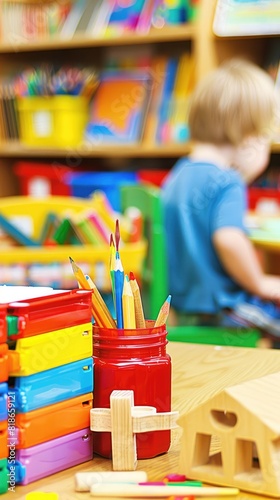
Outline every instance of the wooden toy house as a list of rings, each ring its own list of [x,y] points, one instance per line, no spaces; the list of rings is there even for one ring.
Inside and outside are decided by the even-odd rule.
[[[177,423],[183,427],[182,443],[179,466],[179,471],[191,478],[219,485],[235,487],[260,494],[264,494],[280,498],[280,372],[279,372],[223,389],[203,403],[180,417]]]

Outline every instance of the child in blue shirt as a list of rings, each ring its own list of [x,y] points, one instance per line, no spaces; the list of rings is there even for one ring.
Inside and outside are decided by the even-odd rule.
[[[236,59],[224,63],[200,82],[192,96],[189,114],[190,135],[194,145],[189,157],[180,159],[171,171],[164,184],[162,194],[167,242],[169,289],[172,299],[173,313],[196,314],[213,318],[219,324],[227,324],[230,317],[230,323],[255,325],[262,328],[274,338],[280,337],[280,276],[267,275],[263,272],[253,246],[249,240],[244,222],[246,210],[246,186],[264,171],[269,161],[271,140],[278,107],[278,98],[272,80],[263,70],[251,63]]]

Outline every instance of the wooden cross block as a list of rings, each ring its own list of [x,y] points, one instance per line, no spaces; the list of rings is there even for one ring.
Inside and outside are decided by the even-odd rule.
[[[110,400],[110,409],[104,408],[94,408],[90,410],[90,427],[92,431],[99,432],[111,432],[112,450],[112,462],[113,470],[135,470],[137,465],[136,434],[153,431],[168,430],[177,427],[176,421],[178,417],[178,412],[169,412],[157,413],[156,408],[151,406],[134,406],[134,392],[131,390],[116,390],[111,393]]]

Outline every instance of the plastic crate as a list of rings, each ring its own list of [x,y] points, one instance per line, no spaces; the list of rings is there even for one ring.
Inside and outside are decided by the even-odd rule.
[[[247,193],[248,203],[248,207],[250,210],[263,211],[271,210],[274,212],[280,210],[280,190],[278,189],[269,188],[253,187],[249,187]]]
[[[71,194],[69,185],[65,183],[64,179],[65,175],[72,172],[73,170],[65,166],[60,165],[40,163],[24,162],[15,162],[13,169],[19,180],[21,194],[25,196],[43,197],[51,195],[68,196]]]
[[[120,187],[126,184],[133,184],[138,182],[137,172],[128,171],[119,171],[115,172],[100,172],[78,173],[70,173],[65,176],[65,182],[69,185],[72,196],[87,198],[96,190],[100,190],[104,192],[114,210],[119,211],[121,210],[121,200]]]
[[[19,115],[20,139],[25,145],[30,146],[73,147],[77,146],[81,143],[86,125],[88,121],[88,102],[87,98],[80,96],[66,96],[52,96],[40,97],[36,96],[17,98],[17,106]]]
[[[144,169],[140,169],[139,171],[138,169],[138,178],[139,182],[152,184],[156,186],[161,187],[162,184],[169,171],[167,170],[163,170],[159,169],[155,170]]]

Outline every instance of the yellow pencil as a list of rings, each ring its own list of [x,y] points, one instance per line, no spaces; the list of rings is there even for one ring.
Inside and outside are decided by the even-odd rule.
[[[123,327],[126,329],[132,329],[136,328],[135,313],[134,300],[128,276],[126,274],[124,281],[122,298],[123,316]]]
[[[72,268],[74,275],[77,280],[79,286],[83,289],[90,289],[90,287],[87,281],[85,276],[82,271],[77,265],[71,257],[69,257],[69,258]]]
[[[155,327],[164,325],[166,323],[168,316],[170,308],[171,296],[172,295],[169,295],[164,303],[161,308],[158,315],[154,325]]]
[[[134,275],[131,271],[129,276],[131,288],[133,295],[134,300],[135,314],[136,328],[145,328],[146,326],[145,320],[142,303],[140,291],[137,281]]]
[[[104,314],[104,321],[106,316],[106,321],[107,327],[109,327],[116,328],[116,324],[106,304],[97,287],[95,284],[88,275],[85,275],[86,279],[96,298],[99,303],[102,310]]]

